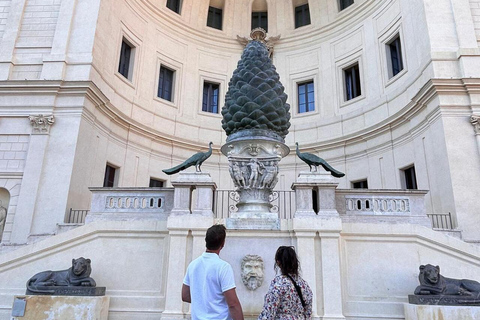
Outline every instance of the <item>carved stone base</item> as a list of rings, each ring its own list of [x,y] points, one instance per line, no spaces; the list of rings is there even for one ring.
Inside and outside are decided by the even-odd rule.
[[[405,320],[476,320],[480,319],[480,307],[468,306],[444,306],[424,305],[404,304]]]
[[[61,296],[46,296],[40,295],[30,296],[19,296],[15,297],[14,304],[12,311],[12,320],[38,320],[61,319],[87,319],[108,320],[109,300],[109,296],[95,297],[83,297]]]
[[[43,295],[66,296],[105,296],[106,287],[88,287],[74,286],[70,287],[66,286],[52,286],[50,287],[42,287],[41,290],[46,291],[40,293],[32,292],[27,289],[26,292],[27,295]],[[44,293],[50,291],[52,293]]]
[[[276,217],[266,218],[226,218],[226,225],[227,229],[248,230],[280,230],[280,220]]]
[[[465,296],[457,295],[409,295],[409,303],[419,305],[434,305],[457,306],[480,306],[480,297]]]

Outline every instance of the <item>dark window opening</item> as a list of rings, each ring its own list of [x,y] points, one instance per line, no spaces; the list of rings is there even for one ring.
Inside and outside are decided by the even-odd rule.
[[[222,30],[222,9],[217,8],[209,6],[207,21],[207,26],[217,29]]]
[[[219,84],[204,82],[203,93],[202,111],[207,112],[214,113],[218,113],[219,95]]]
[[[295,28],[298,28],[303,26],[308,25],[311,23],[308,3],[303,5],[295,7]]]
[[[339,0],[340,2],[339,1],[340,7],[340,11],[345,9],[354,3],[354,0]]]
[[[361,181],[353,182],[352,185],[353,188],[356,189],[368,189],[368,184],[367,180],[363,180]]]
[[[164,185],[164,181],[160,180],[153,179],[151,178],[149,183],[149,187],[163,187]]]
[[[172,101],[173,92],[173,85],[174,71],[167,68],[161,65],[160,70],[158,89],[158,93],[157,96],[163,99],[170,101]]]
[[[252,12],[252,16],[251,27],[252,30],[256,28],[261,28],[268,32],[268,17],[267,12]]]
[[[313,189],[312,190],[312,195],[313,211],[318,214],[319,210],[318,195],[318,194],[317,190]]]
[[[417,183],[416,178],[415,167],[413,166],[409,168],[402,170],[404,171],[405,181],[405,188],[408,189],[417,189]]]
[[[129,79],[129,74],[130,62],[132,50],[132,46],[130,45],[123,38],[122,42],[120,54],[120,59],[119,63],[118,72],[124,76],[125,78]]]
[[[167,5],[166,3],[167,8],[168,8],[173,11],[177,13],[177,14],[181,14],[180,13],[181,0],[167,0]]]
[[[397,37],[387,44],[389,48],[390,55],[391,69],[391,77],[395,76],[403,70],[403,63],[401,51],[401,45],[400,38],[398,35]]]
[[[115,182],[115,178],[116,168],[113,167],[107,164],[106,166],[104,180],[103,187],[114,187]]]
[[[298,113],[310,112],[315,110],[314,84],[312,80],[308,82],[298,84]]]
[[[344,69],[345,87],[345,100],[347,101],[355,98],[361,95],[361,88],[360,79],[359,66],[357,62],[356,64],[346,69]]]

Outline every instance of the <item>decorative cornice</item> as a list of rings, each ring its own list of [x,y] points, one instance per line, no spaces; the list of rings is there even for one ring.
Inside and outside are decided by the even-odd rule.
[[[53,115],[49,115],[45,116],[40,114],[38,115],[30,115],[29,118],[30,122],[33,127],[32,134],[49,134],[50,129],[53,124],[54,124],[55,120],[55,119]]]
[[[480,115],[472,115],[470,119],[471,124],[474,126],[474,130],[476,135],[480,135]]]

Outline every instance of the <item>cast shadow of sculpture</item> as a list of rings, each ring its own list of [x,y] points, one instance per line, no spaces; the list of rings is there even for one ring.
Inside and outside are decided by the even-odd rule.
[[[90,277],[91,271],[91,260],[81,257],[77,259],[72,259],[72,267],[65,270],[55,271],[50,270],[37,273],[33,277],[28,280],[26,285],[27,289],[27,294],[59,294],[56,287],[78,287],[82,288],[87,287],[96,287],[96,283],[94,279]],[[71,294],[67,295],[98,295],[96,294],[82,294],[81,290],[74,291],[70,290]],[[83,290],[83,292],[91,291],[93,290]]]

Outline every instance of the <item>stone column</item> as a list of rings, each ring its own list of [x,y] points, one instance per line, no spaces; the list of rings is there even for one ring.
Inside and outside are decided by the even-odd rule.
[[[33,115],[29,117],[32,127],[32,133],[30,137],[27,157],[22,180],[29,183],[23,183],[20,191],[18,203],[15,214],[12,228],[11,243],[26,243],[28,239],[31,230],[39,186],[42,174],[44,158],[49,138],[49,131],[55,120],[53,115],[46,116],[40,115]]]

